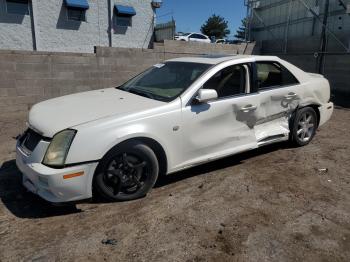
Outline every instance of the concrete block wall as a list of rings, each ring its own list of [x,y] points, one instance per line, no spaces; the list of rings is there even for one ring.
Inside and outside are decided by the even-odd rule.
[[[242,47],[233,45],[227,46],[219,45],[215,47],[203,46],[199,44],[187,44],[180,42],[170,41],[154,49],[96,47],[95,54],[80,53],[39,52],[29,51],[0,51],[0,153],[4,159],[12,159],[14,154],[13,150],[9,152],[5,148],[14,148],[14,140],[10,139],[24,130],[28,112],[32,105],[38,102],[52,98],[78,92],[117,86],[151,66],[167,59],[184,56],[195,56],[205,53],[217,53],[221,50],[232,54],[239,50],[243,51]],[[250,46],[246,49],[253,50]]]
[[[175,52],[173,53],[194,54],[219,54],[217,53],[224,54],[243,54],[246,47],[246,44],[235,45],[217,44],[205,43],[189,42],[179,41],[165,40],[164,48],[166,53],[170,53]]]

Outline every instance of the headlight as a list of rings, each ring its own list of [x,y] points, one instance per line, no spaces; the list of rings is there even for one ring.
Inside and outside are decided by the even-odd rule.
[[[67,129],[56,134],[53,138],[46,152],[43,162],[43,164],[50,166],[63,166],[65,163],[66,158],[71,144],[77,131],[75,130]]]

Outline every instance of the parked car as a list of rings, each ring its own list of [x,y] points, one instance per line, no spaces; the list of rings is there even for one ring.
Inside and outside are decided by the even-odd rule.
[[[228,40],[227,43],[230,44],[236,44],[247,43],[245,41],[236,39],[237,40]]]
[[[218,39],[214,42],[217,44],[227,44],[227,40],[225,39]]]
[[[180,35],[176,36],[175,35],[175,40],[182,41],[194,41],[198,42],[211,43],[211,41],[209,37],[203,34],[199,33],[187,33],[181,36]]]
[[[333,105],[330,101],[330,83],[321,75],[308,73],[283,60],[273,56],[238,56],[189,57],[173,59],[153,66],[144,72],[118,87],[79,93],[52,99],[34,105],[29,114],[29,127],[17,141],[16,154],[16,164],[23,174],[23,185],[29,190],[51,202],[65,202],[90,198],[97,192],[110,200],[130,200],[145,196],[154,185],[158,177],[231,155],[270,144],[288,140],[296,146],[306,146],[313,138],[318,127],[330,119],[333,111]]]
[[[236,40],[238,39],[234,40],[220,39],[219,39],[214,42],[217,44],[238,44],[245,43],[245,42],[241,40]]]

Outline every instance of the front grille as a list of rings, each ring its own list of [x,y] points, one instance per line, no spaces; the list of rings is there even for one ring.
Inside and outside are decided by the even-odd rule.
[[[21,146],[30,151],[31,152],[35,149],[38,144],[44,137],[38,133],[33,130],[29,128],[28,128],[21,138],[20,141]]]

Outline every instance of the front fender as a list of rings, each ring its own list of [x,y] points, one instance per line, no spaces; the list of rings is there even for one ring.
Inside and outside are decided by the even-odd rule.
[[[73,141],[66,160],[66,164],[71,164],[92,161],[99,161],[110,149],[124,141],[134,138],[147,138],[152,139],[159,143],[163,148],[168,160],[168,168],[180,161],[182,147],[181,140],[181,130],[174,129],[174,126],[179,126],[181,122],[181,103],[174,103],[161,112],[147,116],[140,117],[133,120],[107,119],[101,120],[76,127],[77,133]]]

